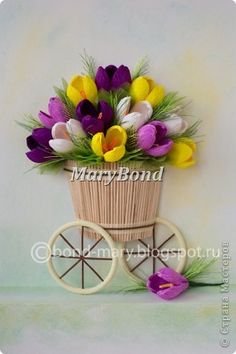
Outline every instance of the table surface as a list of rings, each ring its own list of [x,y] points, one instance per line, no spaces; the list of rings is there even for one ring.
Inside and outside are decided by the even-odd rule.
[[[75,295],[67,292],[60,288],[0,288],[0,321],[1,325],[0,338],[0,349],[3,353],[26,354],[63,353],[68,350],[73,353],[83,352],[90,354],[98,351],[102,353],[143,353],[146,349],[150,354],[160,352],[173,353],[206,353],[233,353],[235,349],[235,325],[234,321],[236,310],[235,300],[236,296],[236,286],[231,286],[229,294],[221,294],[219,287],[205,287],[190,289],[177,299],[167,302],[147,292],[132,293],[116,292],[105,292],[88,296]],[[225,295],[229,295],[230,303],[229,311],[231,319],[229,323],[230,333],[226,336],[231,342],[229,348],[222,348],[219,343],[223,336],[219,333],[222,322],[222,302]]]

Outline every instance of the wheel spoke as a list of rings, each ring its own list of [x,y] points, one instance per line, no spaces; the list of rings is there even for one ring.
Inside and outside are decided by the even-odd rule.
[[[61,234],[60,235],[67,244],[77,253],[79,257],[70,257],[58,256],[61,258],[71,258],[78,259],[75,263],[60,276],[60,280],[61,279],[66,275],[80,263],[82,259],[80,254],[79,253],[67,239]],[[94,245],[85,253],[84,257],[86,257],[88,253],[89,254],[91,250],[95,248],[97,245],[102,239],[102,236],[100,239],[96,241]],[[103,282],[103,280],[95,270],[93,269],[94,273],[95,271],[97,275]],[[90,266],[84,259],[82,263],[85,262],[90,268]],[[81,246],[83,246],[82,237],[81,238]],[[83,272],[83,268],[84,266],[82,264],[82,274]],[[54,254],[53,257],[55,257]],[[83,226],[82,228],[84,228]],[[83,281],[84,283],[84,280]]]
[[[65,237],[61,232],[60,234],[61,238],[75,251],[78,256],[80,256],[80,254],[76,249]]]
[[[151,251],[139,251],[141,252],[137,251],[131,251],[129,252],[124,252],[124,255],[150,255],[151,253]]]
[[[161,250],[161,253],[164,254],[171,253],[173,254],[178,253],[176,254],[182,253],[182,250],[180,249],[176,250]]]
[[[154,251],[156,247],[155,236],[155,227],[153,227],[153,232],[152,236],[153,242],[153,249]],[[156,269],[156,258],[154,257],[152,257],[153,267],[153,274],[155,273]]]
[[[78,259],[82,258],[78,256],[79,257],[73,256],[69,256],[57,255],[53,255],[52,253],[51,257],[57,258],[68,259]]]
[[[84,246],[84,226],[82,226],[81,231],[81,250],[80,251],[83,256]]]
[[[169,268],[169,267],[164,261],[161,257],[157,257],[159,260],[164,266]]]
[[[68,270],[67,268],[67,271],[63,273],[60,277],[61,280],[65,275],[66,275],[78,264],[80,264],[78,263],[82,260],[80,259],[72,265]]]
[[[105,281],[103,279],[93,267],[84,259],[84,263],[93,271],[102,282]]]
[[[134,240],[136,243],[133,247],[129,247],[123,251],[123,256],[121,260],[123,264],[125,271],[128,272],[133,279],[146,279],[150,274],[154,274],[164,266],[168,268],[171,266],[172,259],[174,259],[174,269],[180,271],[183,269],[186,257],[180,260],[178,255],[184,256],[183,252],[186,250],[183,237],[177,228],[172,223],[165,219],[157,218],[155,223],[152,227],[151,232],[149,233],[147,238]],[[142,256],[141,260],[135,261],[135,257]],[[151,260],[143,264],[147,259]],[[126,242],[125,247],[128,246]],[[141,247],[142,244],[145,248]],[[162,225],[164,229],[162,231]]]
[[[138,239],[138,241],[144,245],[144,246],[152,251],[152,249],[149,244],[148,246],[142,239]]]
[[[158,246],[158,249],[162,248],[164,245],[165,244],[172,238],[175,236],[175,233],[174,233],[168,237],[162,244]]]
[[[97,245],[103,238],[102,236],[98,241],[96,241],[94,245],[85,253],[84,257],[86,257]]]
[[[87,260],[112,260],[112,258],[107,257],[101,258],[103,257],[83,257]]]
[[[81,273],[82,277],[81,275],[81,281],[82,289],[84,289],[84,260],[82,260],[81,269]]]
[[[141,261],[134,267],[129,271],[132,272],[136,269],[150,257],[148,256],[146,257]]]
[[[104,227],[89,221],[81,220],[77,220],[63,225],[52,234],[48,244],[51,250],[47,263],[49,272],[56,281],[64,288],[69,291],[80,294],[91,294],[96,292],[105,287],[111,280],[114,276],[118,263],[118,259],[112,254],[115,249],[115,244],[113,239]],[[96,237],[90,237],[90,233],[92,233]],[[98,268],[100,264],[102,267]]]

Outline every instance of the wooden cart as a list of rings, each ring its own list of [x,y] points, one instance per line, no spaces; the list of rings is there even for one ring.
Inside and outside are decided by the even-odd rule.
[[[145,280],[162,266],[170,266],[180,272],[184,269],[186,258],[186,246],[184,238],[175,225],[168,221],[158,216],[158,209],[162,182],[134,180],[119,181],[115,179],[107,186],[107,178],[103,177],[100,181],[70,181],[73,163],[66,168],[70,187],[76,220],[63,225],[54,232],[49,242],[48,267],[51,274],[56,281],[67,290],[81,294],[91,294],[103,289],[112,279],[120,262],[126,273],[136,281]],[[104,171],[118,171],[120,164],[104,164],[99,167],[90,167],[88,172],[100,169]],[[142,170],[131,166],[130,172]]]

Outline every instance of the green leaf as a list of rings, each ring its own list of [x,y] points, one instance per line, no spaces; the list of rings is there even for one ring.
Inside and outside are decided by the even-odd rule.
[[[55,173],[55,174],[61,171],[65,163],[67,161],[61,158],[55,158],[55,159],[47,161],[47,162],[35,164],[32,169],[38,168],[40,173],[42,174],[49,173]]]
[[[62,86],[65,93],[67,90],[68,85],[67,81],[63,78],[61,80],[62,82]]]
[[[189,283],[190,287],[195,287],[210,286],[219,286],[223,284],[223,282],[211,283],[198,282],[194,282],[190,281]]]
[[[55,153],[57,156],[65,160],[73,160],[79,162],[79,163],[84,165],[99,164],[103,162],[101,158],[93,153],[91,146],[91,139],[88,137],[80,138],[76,136],[71,136],[75,147],[73,151],[66,153]]]
[[[121,289],[120,292],[124,293],[133,292],[147,291],[148,290],[144,281],[136,282],[135,280],[134,285],[132,285],[128,286]]]
[[[119,124],[119,122],[116,114],[117,108],[117,106],[121,99],[127,96],[128,96],[128,87],[124,87],[114,91],[110,91],[100,90],[98,94],[98,99],[106,101],[111,107],[114,113],[113,125],[118,124]]]

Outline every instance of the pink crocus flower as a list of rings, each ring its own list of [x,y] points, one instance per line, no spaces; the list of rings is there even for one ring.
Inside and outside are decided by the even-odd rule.
[[[166,155],[171,149],[173,145],[173,141],[169,138],[166,137],[167,133],[167,129],[164,123],[160,121],[153,121],[144,125],[138,130],[137,137],[137,143],[139,148],[145,151],[146,154],[151,156],[158,157]]]
[[[44,127],[48,128],[52,128],[56,123],[61,122],[66,122],[69,118],[69,116],[66,108],[64,104],[60,99],[59,97],[51,97],[49,101],[48,108],[48,110],[49,114],[46,113],[42,111],[39,112],[38,116]]]

